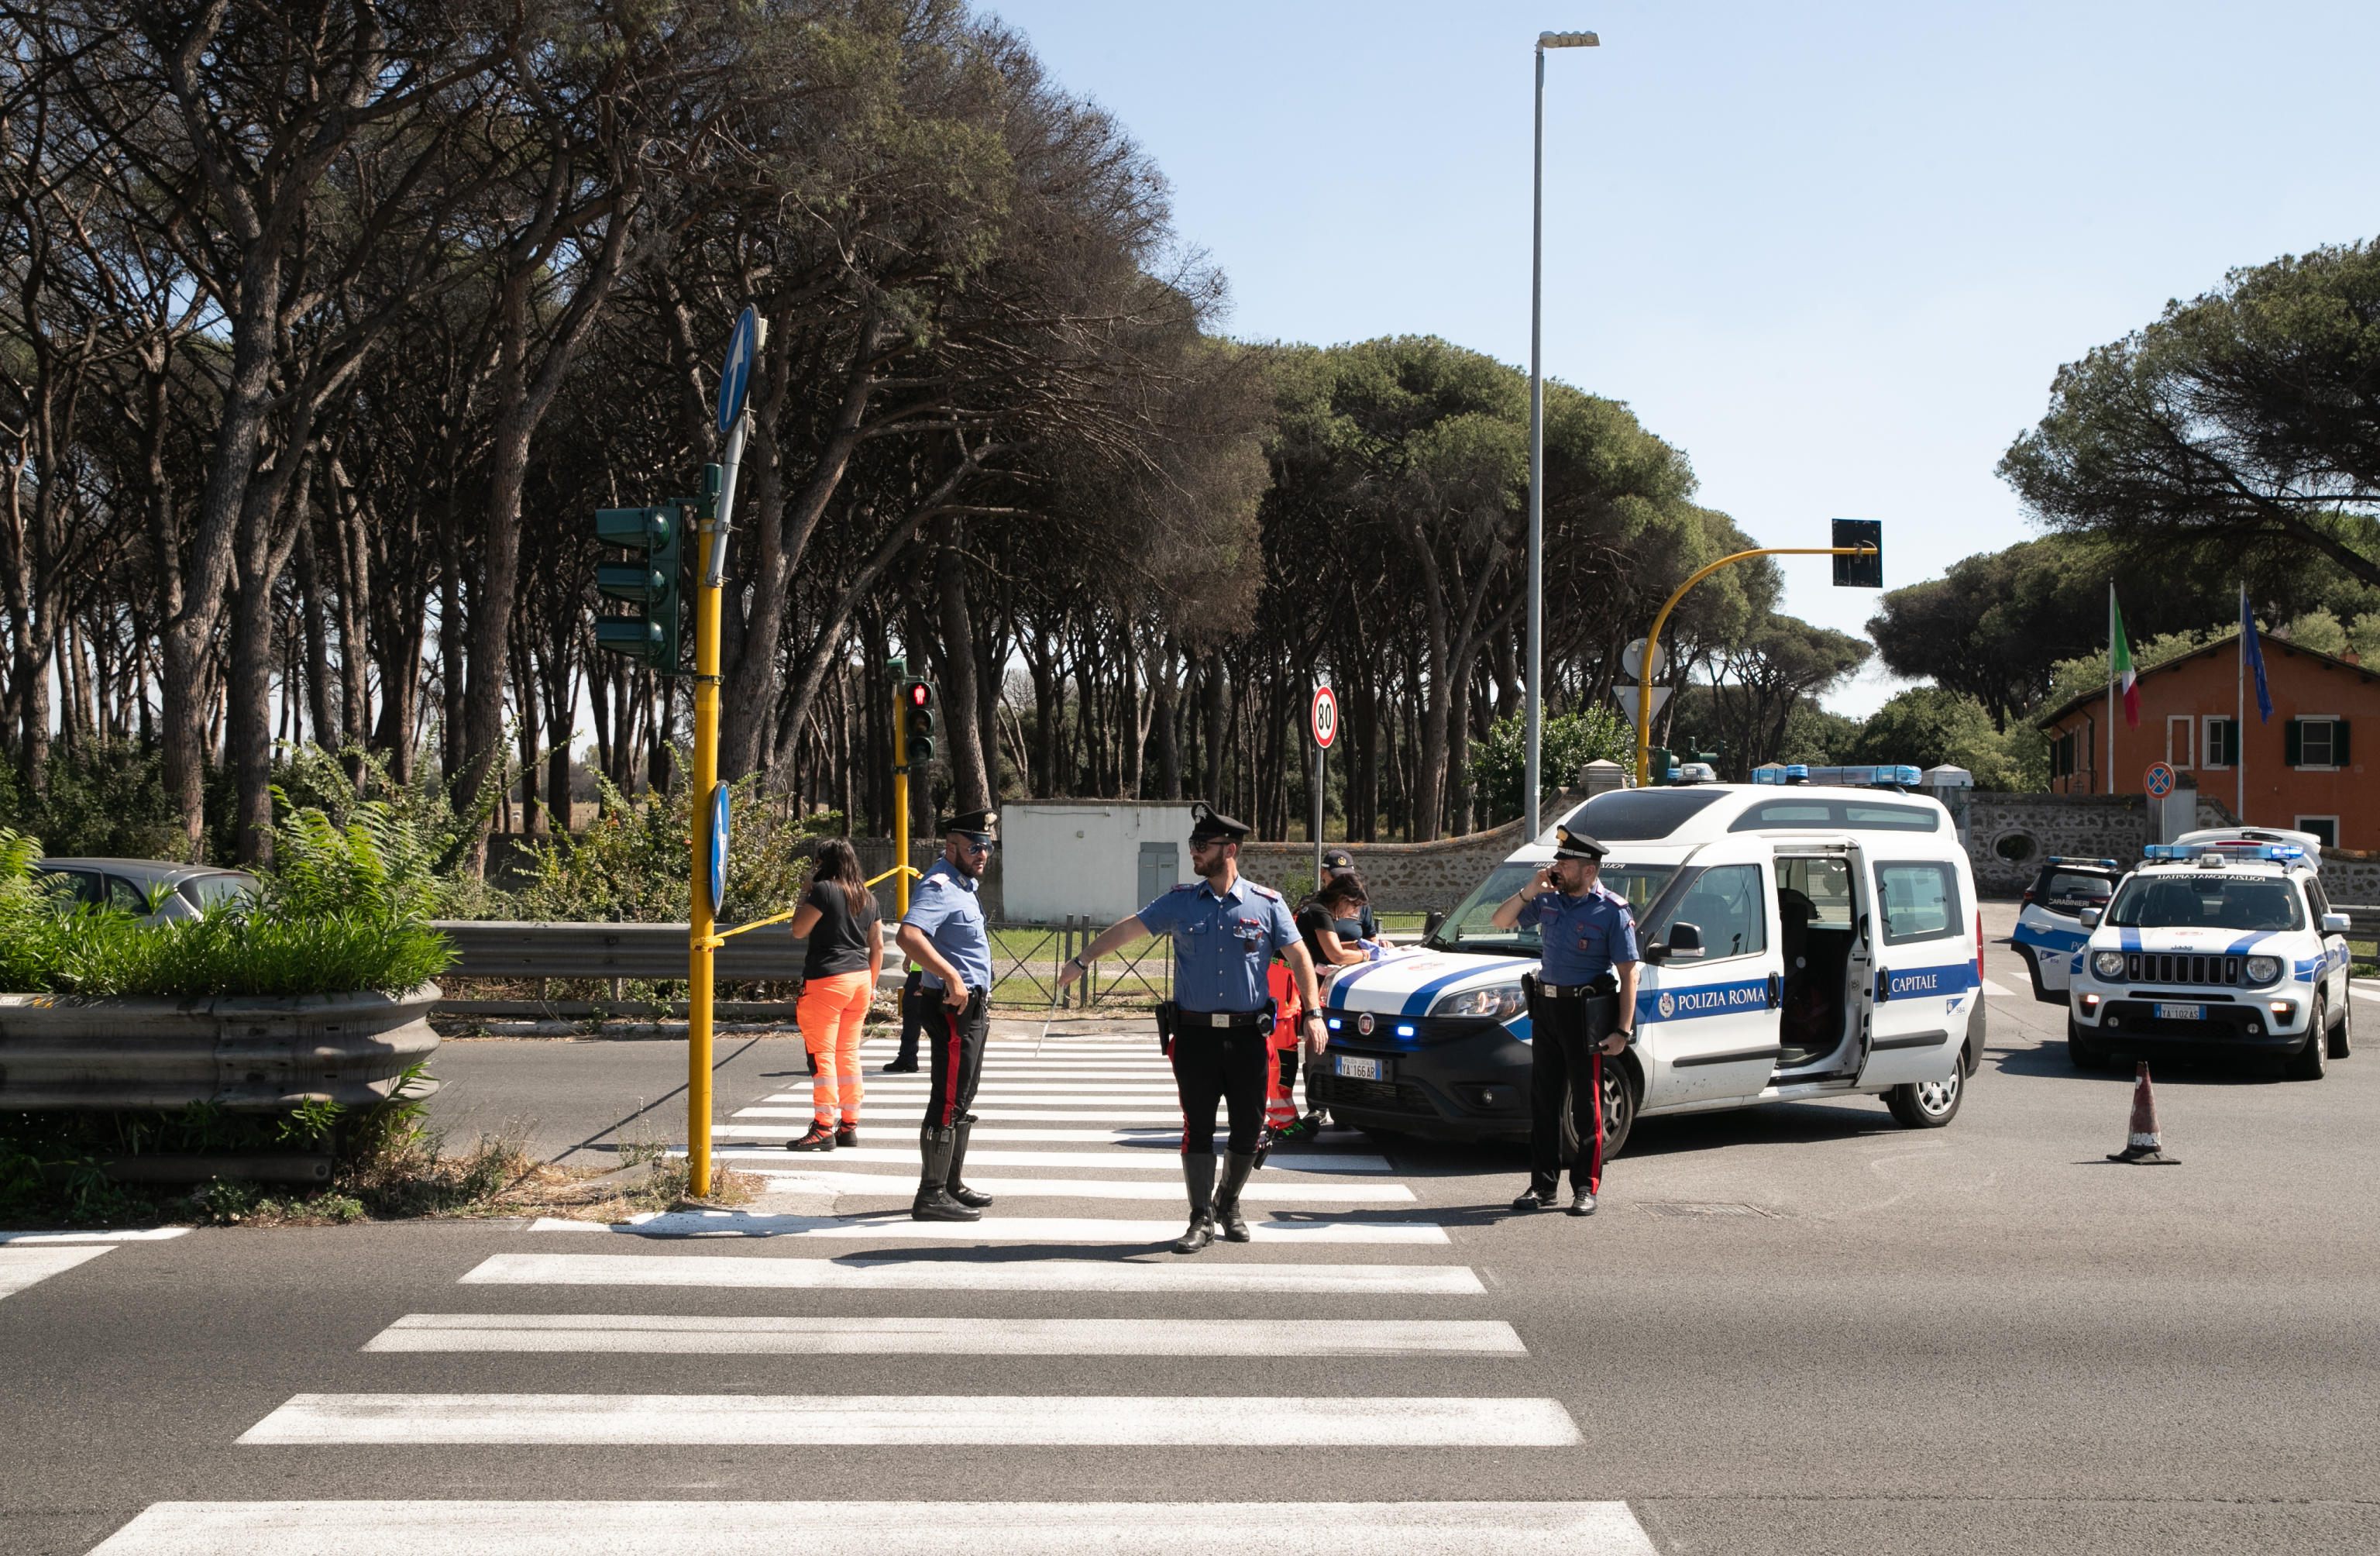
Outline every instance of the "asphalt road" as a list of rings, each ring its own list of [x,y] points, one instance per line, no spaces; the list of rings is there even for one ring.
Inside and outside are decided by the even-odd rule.
[[[987,1119],[972,1175],[1001,1196],[998,1234],[926,1243],[869,1214],[906,1203],[901,1088],[879,1087],[859,1159],[754,1156],[763,1166],[884,1177],[785,1183],[751,1225],[788,1235],[686,1239],[468,1222],[190,1233],[36,1271],[39,1244],[0,1249],[0,1545],[8,1552],[505,1550],[1067,1550],[1840,1552],[2380,1550],[2380,1209],[2374,1209],[2380,998],[2356,1003],[2374,1046],[2316,1083],[2159,1067],[2156,1088],[2169,1169],[2107,1165],[2125,1136],[2130,1077],[2068,1070],[2056,1010],[2026,996],[2021,966],[1995,944],[1988,1058],[1950,1128],[1910,1133],[1873,1101],[1786,1105],[1640,1125],[1594,1219],[1510,1215],[1516,1156],[1337,1136],[1271,1179],[1257,1243],[1172,1260],[1133,1227],[1179,1221],[1170,1148],[1147,1137],[1047,1141],[1063,1122]],[[476,1042],[447,1049],[442,1115],[459,1132],[514,1120],[549,1153],[678,1123],[679,1044]],[[1104,1084],[1123,1100],[1075,1106],[1083,1118],[1140,1111],[1154,1056],[1074,1033],[1036,1066],[1002,1040],[988,1073],[1013,1091]],[[808,1094],[791,1042],[723,1052],[718,1099],[728,1138],[797,1124]],[[171,1503],[303,1502],[268,1537],[247,1508],[212,1545]],[[1189,1320],[1220,1320],[1231,1358],[1162,1355]],[[1243,1289],[1144,1289],[1186,1265]],[[425,1524],[421,1503],[464,1502],[455,1528]],[[805,1219],[830,1194],[841,1222]],[[2013,909],[1986,906],[1996,942]]]

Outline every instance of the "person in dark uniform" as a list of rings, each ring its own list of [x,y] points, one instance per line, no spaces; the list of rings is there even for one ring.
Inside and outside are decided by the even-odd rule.
[[[1600,1074],[1603,1058],[1622,1052],[1633,1035],[1639,959],[1634,923],[1627,900],[1598,884],[1599,860],[1609,850],[1592,836],[1557,826],[1555,859],[1496,908],[1491,920],[1497,930],[1536,927],[1540,934],[1540,971],[1525,982],[1532,1025],[1531,1177],[1528,1190],[1512,1203],[1517,1211],[1552,1208],[1559,1185],[1563,1095],[1568,1091],[1580,1145],[1571,1171],[1572,1215],[1593,1215],[1600,1187],[1603,1139]]]
[[[917,990],[904,994],[905,1005],[915,1009],[929,1054],[930,1083],[921,1133],[921,1182],[912,1208],[913,1220],[977,1221],[992,1197],[966,1187],[962,1178],[989,1026],[989,1000],[993,973],[987,926],[977,892],[995,843],[996,813],[988,809],[955,815],[943,823],[944,856],[919,878],[896,939],[902,951],[921,968]]]
[[[1190,837],[1191,859],[1200,881],[1173,887],[1132,917],[1105,930],[1059,973],[1062,989],[1082,975],[1087,963],[1143,936],[1170,932],[1173,938],[1175,998],[1159,1009],[1160,1034],[1172,1062],[1184,1121],[1183,1163],[1189,1205],[1189,1228],[1172,1246],[1176,1254],[1195,1254],[1211,1244],[1219,1225],[1226,1241],[1247,1242],[1251,1234],[1239,1208],[1240,1195],[1256,1162],[1264,1118],[1273,1014],[1267,976],[1275,952],[1284,954],[1303,1006],[1306,1034],[1319,1043],[1321,1015],[1312,964],[1281,893],[1240,877],[1236,860],[1247,825],[1198,804]],[[1213,1137],[1219,1100],[1228,1105],[1228,1155],[1219,1193]]]

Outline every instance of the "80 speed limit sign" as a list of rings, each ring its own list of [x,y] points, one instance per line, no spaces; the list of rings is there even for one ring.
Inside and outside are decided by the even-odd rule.
[[[1321,685],[1315,691],[1310,716],[1310,726],[1317,747],[1326,749],[1333,743],[1337,728],[1338,713],[1334,693],[1328,685]]]

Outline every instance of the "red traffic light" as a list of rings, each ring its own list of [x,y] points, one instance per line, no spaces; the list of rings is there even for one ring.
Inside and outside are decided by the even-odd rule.
[[[933,697],[931,687],[927,682],[911,682],[905,689],[906,699],[912,707],[922,708],[930,706]]]

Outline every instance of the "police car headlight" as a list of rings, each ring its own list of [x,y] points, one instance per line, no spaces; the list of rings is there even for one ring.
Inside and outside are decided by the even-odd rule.
[[[2119,951],[2103,951],[2093,954],[2092,966],[2095,974],[2105,979],[2119,979],[2125,972],[2125,955]]]
[[[1489,986],[1451,994],[1438,1001],[1429,1011],[1433,1016],[1492,1017],[1500,1020],[1519,1015],[1524,1007],[1524,996],[1520,983]]]
[[[2279,959],[2272,956],[2257,955],[2246,958],[2242,965],[2242,973],[2246,981],[2252,984],[2263,984],[2274,981],[2280,976],[2282,965]]]

